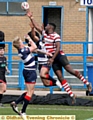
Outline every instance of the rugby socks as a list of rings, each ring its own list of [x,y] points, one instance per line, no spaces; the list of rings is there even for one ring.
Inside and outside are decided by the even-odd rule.
[[[31,99],[31,97],[27,95],[24,96],[24,101],[23,106],[21,112],[24,113],[26,112],[26,109]]]
[[[25,96],[27,92],[23,93],[15,102],[17,104],[24,100],[24,96]]]
[[[74,95],[72,92],[70,87],[67,81],[68,80],[63,79],[65,80],[62,80],[62,85],[67,93],[71,96],[69,97],[73,97]]]
[[[0,102],[1,104],[1,100],[3,96],[3,94],[0,94]]]
[[[78,77],[84,84],[89,85],[89,83],[84,77],[83,75],[82,77],[81,73],[80,75],[78,71],[75,71],[76,77]]]
[[[50,86],[56,86],[57,85],[61,90],[62,86],[61,83],[59,83],[61,82],[53,78],[48,74],[46,74],[46,77],[49,81],[50,79]]]

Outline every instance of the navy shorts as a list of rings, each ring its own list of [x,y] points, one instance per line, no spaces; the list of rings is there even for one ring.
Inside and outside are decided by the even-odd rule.
[[[23,74],[25,81],[25,83],[36,83],[37,75],[35,70],[29,70],[23,69]]]
[[[62,55],[55,60],[54,61],[52,65],[54,71],[61,70],[62,70],[62,67],[64,67],[69,64],[69,62],[66,56],[67,55]]]

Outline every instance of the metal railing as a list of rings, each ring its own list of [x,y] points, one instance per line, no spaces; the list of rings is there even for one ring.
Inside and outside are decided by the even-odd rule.
[[[82,65],[83,63],[84,74],[85,79],[87,75],[87,70],[86,72],[87,67],[87,63],[93,63],[92,61],[88,62],[90,61],[87,61],[87,57],[89,56],[93,56],[93,54],[88,54],[87,52],[88,44],[93,44],[93,42],[61,42],[62,45],[68,45],[66,44],[73,45],[71,44],[78,45],[82,45],[82,52],[80,53],[68,53],[65,55],[70,56],[79,56],[77,57],[81,56],[83,59],[83,61],[79,61],[81,62]],[[0,44],[4,44],[4,43],[8,45],[8,49],[7,53],[4,54],[8,57],[8,61],[7,59],[8,63],[8,67],[11,72],[10,73],[10,77],[12,74],[12,62],[15,61],[11,58],[14,56],[17,56],[17,53],[13,53],[12,48],[12,42],[0,42]],[[18,82],[18,86],[15,86],[21,89],[22,90],[25,88],[24,81],[22,74],[23,65],[22,61],[17,61],[19,64],[19,76],[18,80],[19,78]],[[53,88],[55,87],[49,87],[50,89],[50,93],[54,92],[53,91]],[[54,76],[52,75],[54,74],[52,68],[50,71],[50,75]],[[77,62],[78,61],[74,62],[75,64],[79,62]],[[10,87],[15,87],[13,85]],[[37,86],[35,87],[39,87],[41,86]],[[72,60],[71,63],[73,63]],[[85,84],[84,87],[85,89]]]

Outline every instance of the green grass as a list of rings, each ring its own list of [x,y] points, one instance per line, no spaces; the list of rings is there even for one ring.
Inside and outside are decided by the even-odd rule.
[[[70,106],[56,105],[28,105],[26,113],[28,114],[26,115],[76,115],[76,120],[86,120],[90,118],[92,118],[92,119],[89,120],[93,120],[93,111],[93,107],[89,107],[75,106]],[[0,106],[0,115],[15,115],[17,114],[13,112],[15,111],[12,111],[11,107],[7,104],[5,104],[4,107],[1,108]],[[21,106],[23,105],[19,105],[19,109],[21,109]]]

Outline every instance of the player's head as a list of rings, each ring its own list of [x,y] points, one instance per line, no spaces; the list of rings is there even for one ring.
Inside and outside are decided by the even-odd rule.
[[[48,23],[46,27],[45,26],[45,31],[48,32],[51,30],[51,32],[54,32],[56,28],[56,25],[53,23]]]
[[[21,47],[22,45],[23,47],[23,42],[20,37],[16,36],[18,37],[15,37],[13,41],[13,45],[16,49],[20,49]]]
[[[34,39],[31,31],[27,33],[34,42]],[[35,34],[40,40],[40,36],[38,32],[36,31],[35,30]],[[29,42],[26,38],[25,41],[27,43],[29,43]],[[28,44],[28,46],[32,46],[29,44]]]
[[[31,31],[27,33],[30,37],[33,41],[33,36]],[[35,34],[40,40],[40,36],[38,32],[36,31],[35,30]],[[26,42],[26,39],[25,40]]]
[[[0,47],[0,55],[3,56],[5,51],[3,47]]]

